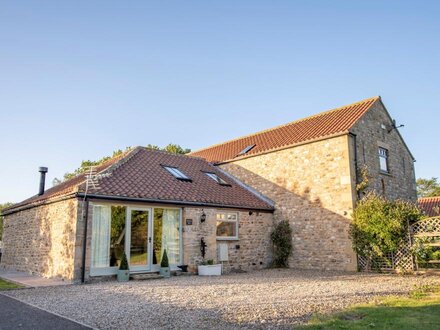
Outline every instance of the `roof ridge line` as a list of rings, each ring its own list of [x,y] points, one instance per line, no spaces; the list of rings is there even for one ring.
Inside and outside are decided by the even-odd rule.
[[[375,101],[379,100],[381,96],[376,96],[368,98],[362,100],[335,108],[324,111],[319,113],[295,120],[284,124],[279,125],[253,133],[249,134],[222,142],[203,148],[199,149],[193,152],[195,153],[213,148],[222,145],[232,142],[247,138],[278,129],[287,126],[307,120],[318,117],[336,111],[352,106],[354,106],[375,99]]]
[[[155,149],[144,146],[138,146],[135,148],[140,148],[145,150],[155,152],[162,153],[170,155],[178,156],[183,157],[189,157],[197,159],[205,160],[203,157],[194,155],[191,155],[191,152],[186,154],[181,154],[159,149]]]

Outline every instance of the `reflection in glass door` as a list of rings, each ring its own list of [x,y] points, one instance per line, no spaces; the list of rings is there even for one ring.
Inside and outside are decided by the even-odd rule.
[[[149,234],[151,230],[150,217],[150,209],[133,209],[129,208],[130,237],[129,256],[127,256],[129,260],[130,269],[135,270],[148,270],[150,262],[150,245],[151,239]]]

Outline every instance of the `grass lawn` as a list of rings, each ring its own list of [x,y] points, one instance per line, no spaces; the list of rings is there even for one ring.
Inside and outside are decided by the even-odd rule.
[[[401,330],[408,329],[440,329],[440,287],[433,288],[423,287],[411,293],[408,297],[398,297],[386,298],[369,304],[357,305],[343,312],[332,315],[317,315],[313,317],[309,324],[299,327],[299,329],[364,329],[368,328],[381,329],[397,329]]]
[[[5,290],[7,290],[21,288],[21,286],[4,280],[2,279],[0,279],[0,291]]]

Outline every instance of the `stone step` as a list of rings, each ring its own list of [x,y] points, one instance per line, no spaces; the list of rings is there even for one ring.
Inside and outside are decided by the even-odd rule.
[[[163,277],[163,276],[157,273],[147,273],[145,274],[134,274],[130,275],[130,279],[132,280],[139,281],[147,280],[162,279]]]

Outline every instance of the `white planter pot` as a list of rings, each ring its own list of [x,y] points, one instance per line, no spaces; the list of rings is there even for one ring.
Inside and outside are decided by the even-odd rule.
[[[199,265],[198,268],[198,275],[203,276],[217,276],[221,275],[222,270],[222,266],[221,264],[218,264],[214,265]]]

